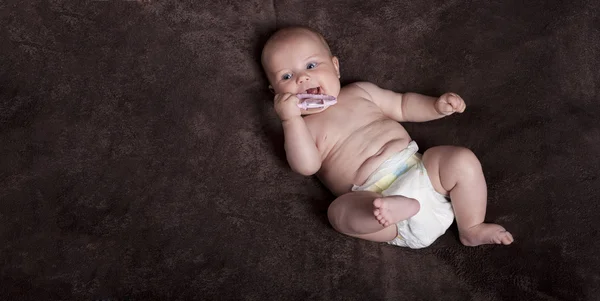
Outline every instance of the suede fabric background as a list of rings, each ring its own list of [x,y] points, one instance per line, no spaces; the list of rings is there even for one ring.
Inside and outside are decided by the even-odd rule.
[[[600,2],[596,1],[243,1],[0,1],[0,242],[0,300],[598,300],[600,283],[600,204],[600,159],[599,95],[600,85]],[[468,104],[467,112],[429,123],[404,124],[423,151],[435,145],[454,144],[471,148],[482,162],[489,189],[488,221],[501,223],[516,236],[513,246],[462,247],[455,225],[428,249],[413,250],[353,239],[336,233],[327,223],[326,210],[333,197],[315,178],[293,174],[285,160],[282,133],[258,59],[263,42],[277,28],[288,25],[309,25],[323,33],[340,61],[343,84],[363,79],[396,91],[439,95],[449,90],[460,94]]]

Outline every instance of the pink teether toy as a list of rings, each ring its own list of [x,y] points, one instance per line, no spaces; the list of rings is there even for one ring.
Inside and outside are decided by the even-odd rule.
[[[302,101],[298,103],[298,107],[305,110],[310,109],[317,108],[321,108],[333,105],[337,103],[336,97],[330,95],[322,94],[297,94],[296,96]]]

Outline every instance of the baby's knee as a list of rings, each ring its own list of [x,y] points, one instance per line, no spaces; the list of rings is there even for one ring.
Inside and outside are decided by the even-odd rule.
[[[459,146],[437,146],[426,151],[423,156],[423,161],[426,168],[429,173],[438,174],[442,177],[449,178],[447,177],[453,178],[457,171],[461,174],[478,173],[482,171],[481,165],[477,157],[470,149]],[[432,179],[432,183],[437,190],[439,180],[436,178]],[[453,185],[447,186],[452,187]]]
[[[463,147],[456,147],[453,153],[453,160],[458,161],[455,163],[468,170],[477,171],[481,169],[481,165],[476,155],[470,149]]]
[[[339,219],[339,206],[337,205],[335,199],[329,206],[327,212],[328,219],[331,225],[335,227],[336,224],[337,226]]]
[[[454,164],[473,164],[471,163],[479,164],[479,161],[474,153],[470,149],[460,146],[439,146],[428,149],[423,155],[423,160],[426,166],[426,168],[428,164],[440,165]]]
[[[340,231],[339,226],[342,223],[343,219],[344,214],[345,216],[346,207],[342,200],[339,198],[335,200],[329,205],[327,212],[328,219],[330,223],[336,230]]]

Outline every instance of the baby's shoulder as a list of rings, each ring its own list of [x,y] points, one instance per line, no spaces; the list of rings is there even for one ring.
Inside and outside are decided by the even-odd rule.
[[[373,94],[378,94],[378,91],[382,89],[370,82],[362,81],[360,82],[355,82],[347,85],[343,87],[341,93],[346,93],[355,95],[360,96],[367,99],[371,99]]]
[[[346,85],[342,88],[345,89],[365,89],[378,88],[378,86],[373,83],[366,81],[358,81]]]

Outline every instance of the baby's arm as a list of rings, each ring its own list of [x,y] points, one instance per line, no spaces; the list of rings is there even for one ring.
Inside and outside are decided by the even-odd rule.
[[[312,136],[306,125],[305,121],[301,116],[301,110],[297,107],[298,99],[294,94],[287,93],[276,95],[274,103],[276,112],[281,120],[283,128],[285,141],[284,145],[288,162],[292,170],[303,175],[311,175],[316,173],[321,167],[321,158]]]
[[[284,145],[288,162],[292,170],[303,175],[313,175],[321,168],[321,158],[315,143],[310,132],[307,127],[304,120],[300,115],[286,120],[282,121],[285,143]]]
[[[363,89],[374,103],[378,105],[387,116],[395,120],[402,122],[422,122],[437,119],[451,114],[455,112],[463,112],[466,106],[461,97],[453,93],[447,93],[437,98],[415,93],[397,93],[389,90],[383,89],[369,82],[358,82],[354,84]]]

